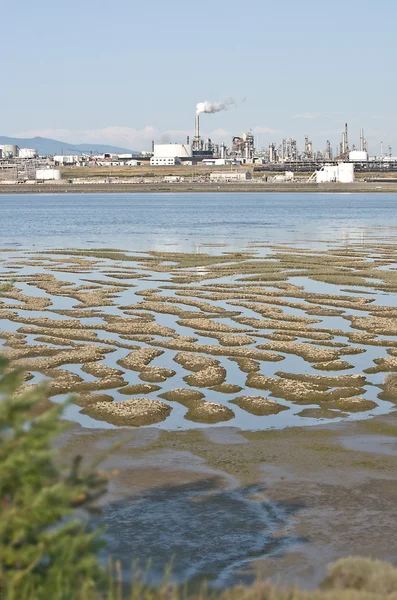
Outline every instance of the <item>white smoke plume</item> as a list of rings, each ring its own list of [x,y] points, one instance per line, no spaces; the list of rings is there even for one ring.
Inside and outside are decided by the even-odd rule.
[[[235,100],[233,98],[229,98],[221,102],[212,102],[208,101],[200,102],[196,105],[196,114],[205,113],[214,113],[219,112],[225,110],[230,106],[235,104]]]

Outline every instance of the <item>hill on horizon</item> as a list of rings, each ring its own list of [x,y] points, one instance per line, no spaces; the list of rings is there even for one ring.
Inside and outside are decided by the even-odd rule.
[[[91,144],[73,144],[66,142],[41,137],[25,138],[18,138],[14,137],[0,136],[0,145],[7,144],[17,145],[21,148],[32,148],[36,149],[39,155],[58,155],[62,154],[66,155],[92,152],[95,154],[102,154],[106,152],[115,153],[126,153],[139,154],[138,151],[110,145],[93,143]]]

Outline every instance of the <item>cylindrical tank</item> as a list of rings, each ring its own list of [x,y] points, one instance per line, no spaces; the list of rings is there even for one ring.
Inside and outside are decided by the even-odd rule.
[[[354,164],[350,163],[339,163],[338,168],[338,181],[341,183],[353,183],[355,178],[354,171]]]
[[[7,144],[3,145],[0,145],[0,150],[2,150],[2,152],[3,158],[12,158],[17,156],[18,154],[18,149],[17,145]]]
[[[18,154],[19,157],[22,158],[28,159],[35,158],[37,155],[37,151],[36,149],[28,148],[20,148]]]
[[[37,169],[36,172],[36,180],[60,180],[61,178],[61,171],[57,169]]]

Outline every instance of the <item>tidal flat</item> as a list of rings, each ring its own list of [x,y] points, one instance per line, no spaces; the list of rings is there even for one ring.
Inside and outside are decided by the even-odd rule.
[[[107,248],[36,251],[3,251],[0,256],[0,336],[3,352],[10,360],[10,368],[21,367],[29,374],[25,386],[31,388],[46,380],[45,394],[53,403],[62,401],[67,393],[76,395],[66,411],[66,418],[88,428],[109,428],[153,426],[171,431],[221,425],[248,430],[263,430],[343,420],[358,420],[391,413],[397,400],[392,386],[385,387],[388,375],[397,370],[397,285],[395,244],[376,239],[342,246],[337,244],[321,249],[269,245],[237,251],[215,248],[194,253],[148,251],[137,252]]]
[[[57,442],[64,462],[79,452],[87,462],[103,457],[102,469],[114,472],[99,521],[108,527],[106,535],[111,555],[122,561],[125,578],[129,577],[132,557],[151,561],[150,572],[153,581],[161,581],[166,565],[173,559],[175,580],[209,581],[218,586],[251,581],[258,573],[279,583],[298,583],[313,587],[322,577],[327,563],[344,555],[364,554],[393,561],[397,548],[390,534],[395,528],[397,437],[397,329],[397,246],[390,232],[378,228],[364,240],[316,245],[259,244],[235,250],[224,247],[202,248],[196,253],[115,249],[106,247],[39,250],[4,249],[0,254],[0,351],[10,359],[10,368],[22,367],[27,373],[21,390],[44,384],[45,398],[36,411],[42,411],[74,394],[63,415],[72,426]]]

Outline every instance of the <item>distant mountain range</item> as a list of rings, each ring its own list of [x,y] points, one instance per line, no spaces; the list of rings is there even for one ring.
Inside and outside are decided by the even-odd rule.
[[[66,155],[87,153],[102,154],[106,152],[113,153],[128,153],[139,154],[139,152],[134,150],[113,146],[101,144],[74,144],[40,137],[26,138],[16,138],[0,136],[0,145],[7,144],[17,145],[21,148],[32,148],[36,149],[39,155]]]

